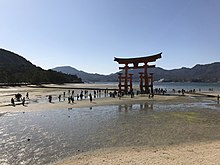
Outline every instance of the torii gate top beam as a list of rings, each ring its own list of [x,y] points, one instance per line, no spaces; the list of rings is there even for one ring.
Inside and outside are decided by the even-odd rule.
[[[116,58],[115,56],[114,61],[115,61],[119,63],[120,64],[126,64],[133,63],[135,67],[135,64],[142,63],[154,62],[159,58],[161,58],[162,51],[161,53],[157,53],[159,54],[144,57],[132,58]]]

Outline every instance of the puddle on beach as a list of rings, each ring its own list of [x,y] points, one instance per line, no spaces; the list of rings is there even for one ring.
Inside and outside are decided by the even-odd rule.
[[[100,106],[88,108],[77,108],[62,110],[43,111],[19,113],[4,113],[0,114],[0,164],[48,164],[61,159],[84,152],[101,148],[110,147],[137,146],[146,146],[169,145],[193,141],[213,140],[220,139],[220,108],[211,105],[213,102],[184,104],[154,103],[154,101],[138,104],[107,106]]]

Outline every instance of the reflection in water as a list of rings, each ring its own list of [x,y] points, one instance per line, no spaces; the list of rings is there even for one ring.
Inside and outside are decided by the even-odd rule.
[[[173,144],[194,140],[215,139],[220,137],[220,112],[214,109],[207,111],[202,111],[203,104],[170,104],[159,103],[155,104],[152,102],[145,102],[145,103],[114,106],[105,106],[93,107],[83,108],[76,108],[64,110],[40,111],[36,112],[16,113],[8,113],[0,114],[0,164],[48,164],[63,158],[83,152],[97,149],[105,147],[118,147],[122,146],[147,145],[151,146]],[[189,113],[192,109],[196,112]],[[186,123],[190,119],[190,123]]]
[[[151,102],[152,103],[144,102],[146,103],[134,104],[128,104],[118,105],[118,108],[119,112],[123,112],[123,111],[125,112],[137,110],[144,111],[153,110],[153,103]]]

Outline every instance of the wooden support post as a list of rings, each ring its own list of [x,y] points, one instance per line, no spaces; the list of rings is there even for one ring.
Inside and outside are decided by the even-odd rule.
[[[133,86],[132,81],[132,75],[134,74],[129,74],[130,78],[130,91],[134,91],[133,90],[132,84]]]
[[[125,93],[127,96],[128,92],[128,64],[125,64],[125,85],[124,83],[125,87]]]
[[[142,72],[138,73],[140,74],[140,90],[142,94],[143,91],[143,73]]]
[[[118,86],[119,88],[118,92],[121,97],[122,92],[121,88],[122,84],[121,83],[122,77],[122,73],[118,73],[118,79],[119,83]]]
[[[144,75],[145,85],[144,83],[145,89],[145,93],[148,94],[149,92],[149,84],[148,77],[147,66],[147,62],[145,62],[144,67]]]
[[[152,97],[154,95],[153,86],[153,80],[154,82],[153,77],[153,73],[150,73],[150,85]]]

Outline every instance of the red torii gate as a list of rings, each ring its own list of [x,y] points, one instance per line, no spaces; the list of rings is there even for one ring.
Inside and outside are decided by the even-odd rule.
[[[161,57],[162,51],[161,53],[154,55],[144,57],[132,58],[117,58],[115,57],[114,61],[119,62],[117,63],[122,64],[126,65],[123,67],[119,67],[120,71],[122,69],[124,69],[125,73],[124,77],[121,72],[118,75],[119,86],[118,84],[119,90],[120,95],[122,91],[122,87],[124,87],[124,90],[125,94],[128,94],[128,86],[130,87],[130,91],[132,91],[133,90],[132,85],[132,74],[128,74],[128,69],[138,69],[143,68],[144,70],[144,71],[139,73],[140,75],[140,91],[143,92],[143,86],[145,89],[145,93],[148,94],[149,92],[149,87],[151,87],[151,93],[153,90],[153,73],[150,73],[150,76],[148,76],[148,68],[153,68],[156,66],[154,65],[148,65],[148,62],[154,62]],[[145,64],[141,66],[138,65],[141,63]],[[133,66],[129,66],[129,64],[133,64]],[[124,84],[122,84],[122,82],[124,79]],[[128,84],[128,80],[130,80],[129,85]],[[143,83],[143,78],[144,80],[144,86]],[[149,82],[149,78],[150,80],[150,85]]]

